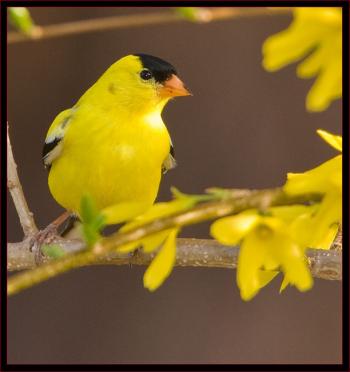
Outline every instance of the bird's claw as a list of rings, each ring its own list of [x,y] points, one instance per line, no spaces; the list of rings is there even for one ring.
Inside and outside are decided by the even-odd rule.
[[[32,237],[30,247],[31,252],[32,250],[34,245],[41,246],[45,244],[50,244],[57,238],[58,234],[57,226],[52,224],[51,224],[47,226],[47,227],[40,231]]]

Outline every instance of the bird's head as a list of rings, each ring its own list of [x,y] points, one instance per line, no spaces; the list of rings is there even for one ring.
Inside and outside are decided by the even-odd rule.
[[[157,57],[145,54],[137,54],[124,57],[116,62],[104,73],[99,82],[106,85],[106,89],[111,96],[115,95],[116,100],[124,106],[135,111],[152,111],[157,110],[161,111],[169,99],[180,96],[187,96],[191,94],[184,85],[177,75],[175,68],[169,63]]]

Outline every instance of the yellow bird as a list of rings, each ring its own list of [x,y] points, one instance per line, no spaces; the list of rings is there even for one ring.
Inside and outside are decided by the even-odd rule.
[[[81,199],[85,195],[89,195],[94,201],[98,209],[106,212],[108,223],[117,223],[143,212],[153,204],[157,195],[162,173],[176,166],[172,143],[167,129],[161,118],[162,109],[172,97],[190,95],[171,64],[159,58],[144,54],[136,54],[123,57],[108,68],[92,87],[87,90],[73,107],[58,114],[48,131],[43,150],[43,162],[49,171],[48,182],[50,190],[56,201],[68,211],[79,216]],[[129,206],[127,214],[122,206]],[[118,210],[123,211],[118,215]]]

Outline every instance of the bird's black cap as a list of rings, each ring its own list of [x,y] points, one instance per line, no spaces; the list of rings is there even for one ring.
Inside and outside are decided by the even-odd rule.
[[[144,68],[148,69],[153,75],[155,79],[158,83],[163,83],[170,78],[172,74],[178,75],[175,68],[169,63],[157,57],[145,54],[133,54],[139,57]]]

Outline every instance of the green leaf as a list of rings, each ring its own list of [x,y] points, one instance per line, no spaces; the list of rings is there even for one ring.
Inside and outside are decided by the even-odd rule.
[[[88,246],[91,247],[99,240],[101,236],[98,230],[92,226],[91,225],[83,224],[83,235],[85,239]]]
[[[9,17],[9,22],[16,28],[20,31],[26,34],[31,34],[35,26],[35,25],[27,8],[23,7],[9,7],[8,11]]]
[[[91,222],[97,214],[97,210],[95,205],[91,197],[87,195],[84,195],[81,200],[81,209],[80,214],[83,222],[87,223],[91,223]]]
[[[171,191],[173,195],[174,199],[181,200],[181,199],[185,199],[192,200],[194,204],[201,202],[214,200],[217,199],[217,195],[207,194],[186,194],[174,187],[171,187]]]
[[[182,17],[188,20],[193,22],[197,21],[198,17],[198,12],[197,8],[193,7],[177,7],[175,10],[176,13]]]
[[[204,22],[208,22],[213,19],[212,18],[212,13],[209,9],[201,7],[177,7],[176,9],[175,7],[175,12],[181,17],[191,22],[196,22],[200,23]]]
[[[84,195],[81,200],[81,207],[80,214],[82,222],[83,234],[88,246],[92,246],[101,238],[100,232],[105,225],[106,220],[105,215],[100,212],[97,208],[92,198],[88,195]]]
[[[43,245],[41,248],[42,252],[47,256],[51,258],[56,259],[63,257],[66,253],[59,245],[55,244],[51,244],[49,245]]]

